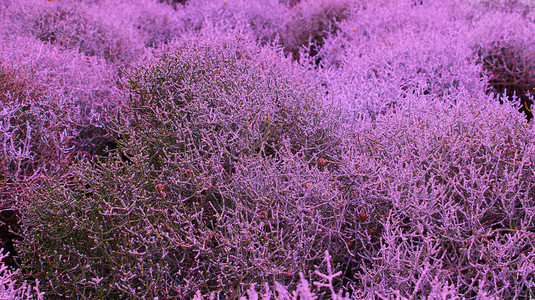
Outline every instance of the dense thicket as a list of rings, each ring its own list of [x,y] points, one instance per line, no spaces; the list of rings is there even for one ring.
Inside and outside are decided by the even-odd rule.
[[[0,270],[0,296],[7,298],[239,298],[333,298],[526,299],[535,296],[534,270],[535,156],[532,110],[534,88],[535,12],[532,2],[504,0],[344,1],[97,0],[7,1],[0,2],[0,239],[4,264]]]

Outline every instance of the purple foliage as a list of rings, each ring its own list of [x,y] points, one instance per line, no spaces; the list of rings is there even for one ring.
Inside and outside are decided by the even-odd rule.
[[[535,134],[530,120],[535,84],[535,8],[530,1],[497,0],[303,1],[195,0],[184,1],[124,0],[5,0],[0,3],[0,207],[23,214],[20,220],[0,214],[0,221],[13,232],[0,234],[4,249],[22,234],[15,248],[0,259],[23,270],[0,267],[0,294],[15,298],[48,297],[129,298],[260,299],[526,299],[535,297]],[[39,279],[35,289],[28,286],[27,278]]]

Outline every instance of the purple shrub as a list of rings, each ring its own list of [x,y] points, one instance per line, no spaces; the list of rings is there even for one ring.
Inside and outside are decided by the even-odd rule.
[[[364,211],[370,216],[375,216],[380,239],[374,244],[360,226],[346,229],[355,244],[372,243],[369,251],[355,250],[354,255],[363,259],[368,267],[357,270],[355,277],[359,291],[366,293],[378,293],[389,297],[399,294],[409,298],[429,295],[438,278],[442,284],[453,285],[456,293],[467,298],[474,298],[485,293],[503,298],[528,297],[533,290],[533,267],[532,218],[529,212],[534,208],[535,187],[532,178],[534,170],[531,131],[511,107],[506,109],[493,99],[478,98],[478,103],[459,100],[467,95],[461,92],[453,97],[459,97],[456,104],[413,97],[410,104],[398,107],[395,112],[378,117],[373,127],[363,128],[356,131],[352,149],[348,154],[349,161],[343,164],[345,176],[354,178],[350,188],[357,204],[362,207],[365,201]]]
[[[177,38],[186,30],[200,29],[194,19],[201,16],[199,12],[194,12],[186,11],[183,6],[178,6],[177,10],[173,10],[169,5],[150,0],[130,1],[108,1],[103,5],[108,11],[107,16],[115,19],[114,26],[130,33],[139,43],[131,46],[137,47],[142,46],[152,48],[156,48]],[[105,16],[99,15],[100,19]]]
[[[484,95],[487,78],[479,79],[483,68],[477,62],[476,52],[491,39],[517,40],[522,49],[530,49],[530,41],[520,33],[533,32],[532,26],[511,18],[503,21],[515,26],[497,29],[504,24],[494,24],[486,13],[477,15],[452,2],[438,4],[430,2],[414,7],[412,2],[385,3],[376,5],[365,5],[356,11],[356,15],[340,23],[341,34],[327,39],[322,56],[326,68],[318,71],[318,81],[328,86],[328,102],[338,104],[347,116],[343,132],[356,134],[354,139],[347,139],[345,146],[355,150],[347,153],[350,162],[344,161],[339,185],[350,195],[349,212],[341,231],[351,250],[349,270],[345,272],[357,293],[369,297],[377,293],[385,297],[421,298],[442,293],[471,298],[487,295],[502,298],[528,297],[533,294],[532,265],[529,259],[533,254],[531,217],[525,212],[532,209],[533,201],[531,129],[520,122],[519,117],[509,105],[500,106],[497,100]],[[481,234],[471,225],[488,230],[489,234]],[[504,32],[521,29],[510,38]],[[522,276],[512,276],[520,269]],[[480,236],[491,239],[481,241]]]
[[[120,113],[112,129],[124,137],[115,153],[95,164],[81,162],[73,167],[65,182],[48,181],[25,204],[25,224],[30,227],[19,246],[25,269],[32,274],[44,274],[39,279],[50,287],[48,293],[101,297],[105,295],[119,297],[142,293],[150,297],[163,296],[181,297],[192,296],[198,290],[207,293],[223,290],[228,297],[241,295],[244,284],[266,282],[275,279],[286,284],[296,284],[298,269],[311,270],[314,262],[320,262],[324,251],[337,236],[339,201],[337,192],[328,182],[329,174],[318,170],[317,161],[324,157],[334,159],[339,155],[338,138],[333,134],[335,126],[317,101],[317,92],[307,84],[295,85],[297,67],[272,50],[259,48],[242,34],[226,34],[217,31],[204,33],[201,37],[187,36],[163,49],[152,61],[133,71],[129,79],[129,104]],[[80,263],[87,267],[67,272]],[[120,154],[128,156],[128,162],[121,159]],[[329,224],[322,224],[322,219],[330,219]]]
[[[30,189],[31,183],[38,175],[56,171],[60,166],[62,156],[61,147],[62,134],[66,128],[66,124],[58,121],[62,116],[54,103],[45,98],[45,90],[35,79],[27,69],[13,69],[2,63],[0,67],[0,103],[2,108],[0,112],[0,143],[1,147],[0,160],[0,245],[9,255],[5,257],[3,263],[8,266],[15,267],[16,263],[14,259],[16,252],[13,245],[14,241],[20,239],[20,213],[17,206]]]
[[[533,105],[533,96],[535,93],[535,62],[532,58],[534,54],[520,55],[514,46],[506,46],[498,47],[498,46],[486,51],[481,51],[483,54],[480,61],[484,70],[489,75],[489,92],[506,95],[509,101],[519,100],[518,106],[520,111],[524,113],[529,121],[534,117],[531,109]]]
[[[0,264],[0,297],[4,299],[26,299],[24,300],[38,299],[39,300],[44,299],[44,293],[39,291],[39,282],[35,280],[35,285],[29,284],[24,281],[21,285],[18,281],[16,276],[20,274],[20,270],[14,271],[5,264]],[[9,254],[4,253],[3,249],[0,249],[0,261],[5,261]]]
[[[41,95],[38,101],[33,103],[50,107],[52,111],[47,113],[54,115],[50,120],[43,116],[43,130],[38,126],[33,129],[32,134],[38,134],[48,132],[53,126],[48,124],[62,124],[64,130],[54,129],[55,134],[59,134],[60,138],[54,138],[56,144],[61,146],[63,154],[73,153],[72,144],[85,143],[79,133],[92,126],[102,127],[106,120],[106,115],[120,104],[121,80],[117,74],[121,74],[115,66],[108,65],[104,60],[93,57],[88,57],[75,51],[62,50],[53,45],[42,42],[35,38],[13,34],[13,35],[2,40],[0,47],[4,59],[12,68],[23,70],[32,74],[34,80],[30,82],[35,86],[39,86]]]
[[[528,37],[535,28],[534,24],[526,19],[523,13],[513,10],[491,10],[490,12],[479,17],[476,23],[476,30],[470,33],[468,38],[476,55],[477,61],[482,67],[482,74],[488,78],[487,91],[500,95],[505,94],[509,101],[513,101],[520,111],[524,113],[529,121],[533,116],[531,109],[533,102],[533,89],[535,85],[535,73],[533,67],[533,55],[535,48],[533,40]]]
[[[157,0],[161,3],[164,3],[171,6],[176,10],[180,9],[181,6],[180,5],[184,6],[187,2],[187,0]]]
[[[2,106],[2,135],[0,140],[3,146],[1,172],[4,179],[14,176],[32,177],[43,167],[43,162],[52,159],[57,155],[55,145],[51,145],[46,141],[48,133],[44,131],[48,127],[53,127],[57,124],[50,123],[50,118],[55,118],[55,109],[45,102],[43,89],[34,82],[27,71],[9,69],[4,65],[0,65],[0,102]],[[58,131],[63,130],[59,126]],[[38,132],[33,131],[40,128]]]
[[[120,30],[111,22],[95,14],[95,5],[80,3],[68,0],[66,1],[54,1],[39,3],[31,1],[24,1],[8,6],[7,16],[11,30],[21,34],[30,34],[42,41],[66,49],[74,50],[89,56],[94,56],[105,59],[113,64],[126,65],[130,63],[137,50],[133,45],[133,36],[129,36],[127,31]]]
[[[0,235],[2,247],[10,253],[5,262],[9,265],[14,266],[12,242],[19,237],[20,216],[18,207],[30,190],[44,178],[51,176],[60,178],[72,158],[81,152],[73,147],[82,141],[76,136],[87,124],[101,122],[99,115],[116,105],[118,90],[107,66],[96,59],[88,59],[77,52],[63,51],[54,46],[40,41],[19,31],[2,37],[0,44],[2,63],[0,70],[0,101],[2,109],[0,116],[1,131],[0,136],[1,149],[0,160],[0,197],[2,204]],[[1,19],[3,30],[12,30],[15,25],[7,17]],[[9,16],[12,10],[1,11]]]
[[[415,94],[423,97],[442,98],[459,89],[466,89],[472,94],[480,94],[484,85],[479,78],[480,69],[472,60],[473,50],[463,38],[467,30],[462,21],[468,20],[470,15],[462,12],[450,17],[454,3],[429,4],[414,6],[412,1],[397,1],[396,3],[384,2],[375,6],[363,4],[354,11],[349,18],[339,24],[341,31],[338,35],[329,37],[319,55],[326,69],[318,71],[318,80],[328,88],[328,102],[339,105],[347,114],[348,121],[355,118],[368,118],[375,119],[377,115],[403,104],[406,98]]]
[[[300,60],[300,52],[305,52],[312,56],[316,55],[322,47],[324,38],[330,33],[334,33],[338,31],[337,23],[347,17],[347,13],[354,6],[353,2],[344,0],[329,1],[309,0],[288,5],[277,1],[191,1],[185,6],[190,15],[200,14],[198,10],[203,10],[202,22],[197,20],[197,24],[220,22],[226,27],[245,27],[250,29],[258,41],[264,44],[278,43],[283,47],[285,54],[289,55],[295,60]]]
[[[477,1],[472,1],[478,9],[484,8],[485,10],[496,11],[504,13],[511,13],[531,21],[535,21],[535,5],[532,1],[528,0],[499,0],[495,1],[485,0],[475,0]]]
[[[533,5],[525,1],[404,0],[400,1],[247,1],[191,0],[179,5],[176,1],[137,0],[59,1],[8,1],[0,2],[0,130],[0,196],[11,201],[0,216],[0,239],[7,250],[16,230],[25,238],[16,243],[22,271],[3,273],[9,294],[36,277],[48,297],[96,298],[297,299],[529,299],[535,295],[535,252],[533,243],[535,206],[535,153],[532,123],[527,123],[517,109],[531,110],[533,83]],[[19,210],[24,222],[17,224]],[[4,263],[17,264],[7,256]]]
[[[290,13],[285,21],[283,27],[278,31],[281,37],[281,41],[287,53],[291,54],[294,60],[300,61],[300,53],[304,51],[311,57],[316,57],[323,47],[324,39],[330,34],[335,34],[339,30],[337,23],[347,18],[350,5],[347,1],[304,1],[292,6]],[[316,64],[320,63],[317,60]]]

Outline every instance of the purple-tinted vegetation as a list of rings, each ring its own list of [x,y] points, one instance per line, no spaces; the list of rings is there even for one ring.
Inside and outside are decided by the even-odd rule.
[[[535,298],[535,140],[532,111],[535,92],[535,6],[529,1],[497,0],[331,0],[187,0],[5,0],[0,3],[0,244],[0,299],[78,298],[229,299],[525,299]]]

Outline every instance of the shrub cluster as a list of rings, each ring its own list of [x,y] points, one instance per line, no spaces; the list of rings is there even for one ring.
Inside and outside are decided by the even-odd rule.
[[[327,1],[314,0],[298,1],[252,1],[240,0],[238,1],[192,1],[187,3],[185,10],[194,15],[202,10],[203,20],[224,24],[225,27],[240,27],[245,26],[251,30],[258,41],[263,44],[275,43],[282,46],[286,54],[291,56],[295,60],[302,60],[301,51],[315,57],[314,63],[319,65],[320,58],[316,56],[323,46],[324,40],[330,33],[336,33],[338,29],[337,23],[347,17],[351,9],[355,6],[354,2],[345,0]],[[197,27],[203,27],[202,22],[196,21]]]
[[[349,11],[351,7],[347,1],[306,1],[292,6],[291,11],[279,33],[281,40],[286,52],[291,54],[293,59],[299,61],[301,58],[300,52],[305,52],[309,56],[318,59],[314,64],[319,64],[318,52],[323,48],[324,40],[329,34],[336,34],[339,30],[337,23],[348,17]]]
[[[19,211],[13,206],[21,200],[29,179],[34,178],[39,174],[54,171],[60,166],[55,164],[61,155],[60,147],[64,139],[65,124],[57,120],[63,117],[60,110],[51,103],[46,102],[43,89],[28,72],[21,69],[15,70],[2,63],[0,67],[0,103],[2,108],[0,112],[0,181],[0,241],[2,248],[8,251],[10,255],[14,255],[13,240],[18,238],[19,228]],[[11,256],[4,262],[13,267],[14,262]]]
[[[64,130],[60,125],[52,122],[62,116],[56,114],[61,111],[51,103],[46,103],[42,89],[32,79],[30,75],[19,70],[14,70],[2,64],[0,68],[0,101],[2,105],[1,120],[1,131],[0,142],[2,146],[3,157],[1,167],[2,180],[17,176],[30,177],[40,172],[40,168],[45,167],[45,162],[53,159],[58,155],[56,145],[50,143],[47,139],[53,132],[57,133],[56,139],[60,140],[60,132]]]
[[[43,42],[33,36],[28,36],[19,26],[20,19],[12,19],[14,11],[18,9],[29,9],[33,6],[21,7],[19,2],[8,2],[1,13],[2,32],[0,45],[2,61],[0,68],[0,160],[0,222],[0,242],[9,255],[2,258],[4,265],[11,267],[17,267],[16,253],[12,243],[20,237],[20,212],[19,207],[35,184],[39,184],[42,178],[54,178],[59,181],[72,160],[81,149],[77,144],[85,144],[84,137],[77,135],[87,124],[99,119],[99,115],[117,103],[117,88],[111,78],[109,68],[95,57],[89,58],[75,50],[66,50],[61,46]],[[5,280],[5,288],[19,286],[24,283],[12,282]]]
[[[525,35],[535,29],[535,24],[528,22],[518,14],[512,13],[506,14],[500,10],[481,17],[478,21],[478,29],[473,34],[473,47],[477,53],[477,61],[482,67],[482,72],[488,79],[487,92],[502,95],[506,95],[508,100],[513,102],[526,116],[528,121],[533,118],[531,107],[533,103],[533,94],[535,86],[534,55],[535,43]]]
[[[318,70],[319,77],[329,90],[328,100],[340,106],[347,114],[348,120],[366,118],[373,120],[380,114],[404,102],[406,98],[416,95],[442,98],[455,91],[464,89],[472,95],[480,94],[484,85],[479,78],[480,70],[472,58],[474,51],[464,37],[468,29],[464,22],[474,16],[461,13],[451,16],[450,11],[454,2],[430,3],[415,6],[414,1],[398,1],[394,3],[385,1],[373,6],[364,6],[357,10],[352,17],[339,23],[340,33],[326,39],[324,48],[319,55],[325,68]]]
[[[70,1],[52,1],[41,3],[36,3],[22,0],[20,4],[11,4],[6,16],[12,21],[9,25],[13,31],[32,35],[44,42],[59,46],[64,49],[70,49],[78,51],[88,56],[95,56],[104,58],[111,63],[124,64],[128,63],[135,54],[136,48],[133,43],[132,36],[128,36],[128,31],[119,30],[114,24],[99,16],[95,13],[91,13],[95,5],[87,5],[83,3],[74,3]]]
[[[480,61],[484,69],[489,74],[489,85],[492,89],[489,91],[499,94],[505,94],[509,101],[519,100],[519,111],[524,113],[529,121],[534,117],[531,109],[533,104],[533,94],[535,94],[535,70],[534,65],[535,61],[528,58],[534,56],[527,54],[528,60],[524,56],[518,53],[515,46],[498,46],[487,51],[482,57]]]
[[[354,255],[364,260],[366,267],[358,268],[354,278],[360,289],[369,296],[374,292],[391,298],[399,293],[405,297],[414,298],[428,297],[438,283],[453,287],[456,295],[469,299],[492,295],[501,299],[529,297],[533,292],[533,225],[531,212],[535,205],[535,196],[532,130],[511,107],[506,108],[494,100],[478,98],[478,103],[467,102],[466,93],[459,93],[456,104],[419,97],[413,98],[410,104],[398,107],[395,112],[379,116],[373,126],[369,125],[356,133],[356,139],[343,166],[353,201],[364,207],[373,232],[380,236],[376,244],[370,243],[361,227],[346,228],[347,238],[356,242]],[[370,246],[372,251],[362,251]]]
[[[15,277],[20,273],[20,270],[14,271],[5,264],[0,264],[0,297],[3,299],[25,299],[29,300],[33,299],[37,299],[39,300],[44,299],[44,292],[40,292],[39,287],[39,282],[35,280],[35,287],[25,282],[19,284]],[[4,253],[3,248],[0,251],[0,261],[5,261],[9,254]]]
[[[317,93],[304,82],[299,85],[291,82],[307,79],[293,76],[290,63],[273,51],[259,48],[245,41],[243,35],[224,35],[214,41],[190,37],[168,47],[151,63],[132,72],[129,82],[130,103],[119,115],[110,129],[120,136],[119,148],[98,163],[82,162],[74,166],[67,182],[48,181],[36,191],[24,208],[27,237],[19,244],[20,254],[30,274],[43,274],[38,278],[50,288],[46,291],[58,295],[82,295],[86,297],[159,296],[192,297],[198,289],[205,293],[223,290],[229,298],[241,294],[243,284],[268,282],[274,279],[289,284],[298,280],[295,276],[300,269],[311,270],[314,262],[320,262],[323,252],[336,237],[338,212],[337,193],[328,183],[328,175],[319,171],[317,163],[337,156],[338,139],[334,134],[334,127],[317,101]],[[332,219],[325,225],[323,219]]]
[[[506,0],[494,1],[435,0],[427,1],[222,1],[208,0],[172,1],[68,0],[36,2],[25,0],[0,2],[0,151],[1,241],[12,257],[0,257],[8,265],[21,265],[22,271],[0,268],[0,291],[18,298],[42,295],[39,289],[28,289],[27,279],[37,280],[47,297],[86,298],[294,298],[525,299],[535,296],[534,270],[535,152],[532,127],[517,110],[529,113],[532,107],[534,30],[529,4]],[[20,260],[13,260],[14,249],[7,249],[20,234],[23,238],[16,245]]]

